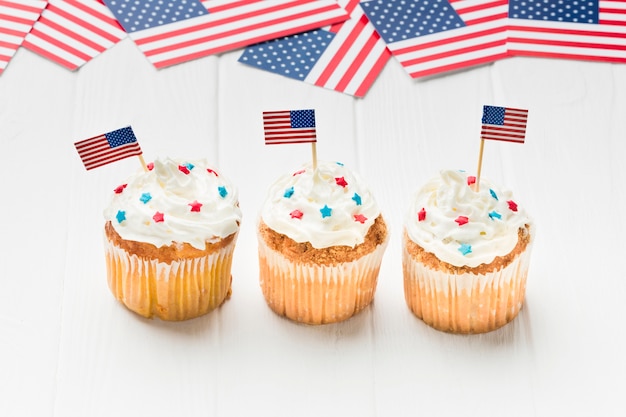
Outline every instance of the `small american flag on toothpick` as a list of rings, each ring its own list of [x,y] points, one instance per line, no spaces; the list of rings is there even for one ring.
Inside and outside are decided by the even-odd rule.
[[[478,192],[481,172],[484,144],[484,140],[496,140],[520,143],[524,143],[528,116],[528,110],[515,108],[484,105],[483,110],[481,136],[477,174],[474,185],[474,189]]]
[[[148,169],[147,168],[142,156],[142,151],[131,127],[129,126],[119,129],[86,139],[75,143],[75,146],[84,165],[87,170],[95,168],[123,159],[133,156],[138,156],[144,170]]]
[[[265,145],[276,144],[311,143],[312,147],[313,164],[314,170],[317,164],[316,149],[316,136],[315,111],[311,109],[301,110],[267,111],[263,112],[263,118],[265,141]]]

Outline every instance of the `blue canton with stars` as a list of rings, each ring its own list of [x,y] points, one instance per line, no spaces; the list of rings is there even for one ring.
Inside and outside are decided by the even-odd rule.
[[[304,80],[336,35],[324,30],[316,30],[261,43],[247,48],[241,56],[238,61],[264,70],[299,80]]]
[[[419,0],[415,1],[397,0],[374,0],[360,3],[365,13],[385,42],[392,43],[437,33],[466,26],[464,22],[447,0]]]
[[[315,128],[315,115],[314,110],[294,110],[290,112],[290,119],[292,128]]]
[[[539,20],[561,22],[580,23],[597,24],[599,20],[599,0],[533,0],[509,0],[509,18],[518,19]]]
[[[504,125],[505,107],[489,106],[484,106],[483,111],[482,124],[497,125]]]
[[[105,136],[110,147],[113,148],[124,145],[129,143],[138,142],[131,127],[129,126],[110,132],[106,133]]]
[[[130,33],[189,19],[191,18],[208,14],[207,10],[202,4],[200,0],[104,0],[106,5],[111,11],[127,33]]]

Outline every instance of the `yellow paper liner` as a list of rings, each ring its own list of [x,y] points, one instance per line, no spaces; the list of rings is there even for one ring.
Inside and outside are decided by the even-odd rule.
[[[488,332],[499,328],[508,323],[516,317],[524,302],[527,276],[530,262],[531,244],[506,266],[493,272],[483,274],[465,273],[456,274],[432,269],[413,259],[407,250],[405,240],[403,247],[403,267],[405,300],[409,308],[415,315],[433,328],[447,332],[469,334]]]
[[[380,245],[372,252],[354,261],[341,263],[334,265],[319,265],[294,262],[286,258],[280,253],[271,248],[259,237],[260,286],[267,303],[274,312],[297,322],[316,325],[337,322],[348,319],[368,306],[373,300],[380,268],[387,241]]]
[[[206,314],[222,304],[231,294],[231,265],[236,239],[236,235],[230,244],[205,256],[177,260],[170,263],[160,262],[155,259],[144,258],[128,253],[105,238],[105,253],[108,285],[114,296],[131,311],[148,318],[157,317],[163,320],[176,321],[191,319]]]

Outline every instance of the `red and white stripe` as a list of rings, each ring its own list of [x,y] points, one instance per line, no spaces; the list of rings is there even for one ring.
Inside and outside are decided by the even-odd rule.
[[[599,24],[562,22],[522,19],[510,19],[510,24],[508,32],[508,49],[512,55],[519,55],[614,62],[626,62],[626,0],[607,1],[599,0]]]
[[[3,72],[37,19],[38,19],[47,2],[44,0],[39,0],[31,1],[27,3],[14,1],[8,1],[0,0],[0,75]]]
[[[32,31],[26,36],[23,46],[71,70],[78,68],[122,39],[127,35],[108,8],[101,2],[97,0],[50,0],[47,7],[33,27]]]
[[[512,108],[505,108],[504,123],[503,125],[482,124],[481,138],[488,140],[495,140],[524,143],[525,139],[525,133],[527,124],[528,110]]]
[[[138,142],[136,141],[112,148],[111,147],[105,135],[105,134],[86,139],[75,143],[75,147],[86,169],[89,170],[120,160],[133,156],[141,155],[142,151]]]
[[[508,0],[449,0],[452,6],[466,24],[466,26],[416,38],[388,44],[389,48],[410,75],[414,78],[426,76],[494,61],[508,56],[506,42],[506,32],[508,13]]]
[[[310,128],[295,128],[291,127],[291,111],[267,111],[263,112],[263,118],[265,141],[265,145],[277,144],[311,143],[316,142],[316,130],[314,127]]]
[[[336,34],[333,40],[318,60],[304,81],[308,83],[342,92],[358,97],[363,97],[369,89],[389,59],[391,55],[384,42],[359,6],[359,0],[339,0],[338,3],[351,15],[347,21],[331,26],[330,31]]]
[[[327,0],[207,0],[202,3],[210,11],[207,15],[131,33],[129,35],[154,66],[160,68],[202,57],[244,47],[260,42],[310,30],[346,20],[349,16],[335,1]]]

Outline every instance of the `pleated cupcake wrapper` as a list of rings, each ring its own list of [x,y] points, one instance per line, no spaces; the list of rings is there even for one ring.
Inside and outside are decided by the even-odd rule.
[[[263,294],[269,306],[273,311],[294,321],[310,324],[321,324],[341,321],[349,318],[369,305],[372,301],[375,293],[379,271],[387,241],[380,245],[372,252],[354,261],[334,265],[316,265],[293,262],[271,248],[259,237],[260,282]]]
[[[108,285],[115,297],[131,310],[145,317],[158,317],[164,320],[174,321],[191,319],[207,313],[221,305],[230,294],[232,258],[236,240],[236,236],[230,244],[206,256],[177,260],[170,263],[160,262],[155,259],[146,259],[127,252],[105,239],[105,249]]]
[[[454,274],[431,269],[414,260],[407,250],[404,243],[403,256],[404,290],[407,304],[413,313],[429,325],[437,329],[454,333],[482,333],[494,330],[508,323],[516,317],[524,302],[527,275],[530,262],[531,244],[508,265],[500,270],[485,274],[462,273]]]

